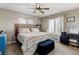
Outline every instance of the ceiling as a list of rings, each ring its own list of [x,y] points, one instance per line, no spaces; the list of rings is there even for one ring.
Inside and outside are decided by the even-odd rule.
[[[43,14],[39,12],[39,11],[35,13],[33,13],[34,10],[28,8],[35,8],[35,4],[33,3],[0,3],[0,8],[6,9],[14,11],[23,13],[34,16],[41,17],[45,17],[50,15],[54,15],[54,14],[66,11],[74,9],[79,8],[79,4],[77,3],[40,3],[38,4],[42,7],[49,7],[51,9],[43,11],[46,13]]]

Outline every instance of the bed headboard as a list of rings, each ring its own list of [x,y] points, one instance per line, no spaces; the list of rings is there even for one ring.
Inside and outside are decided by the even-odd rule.
[[[31,24],[15,24],[14,27],[15,32],[15,36],[17,36],[18,32],[18,28],[35,28],[35,25]]]

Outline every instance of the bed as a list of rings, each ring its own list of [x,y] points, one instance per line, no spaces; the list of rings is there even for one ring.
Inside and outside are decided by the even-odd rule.
[[[21,47],[24,55],[33,55],[37,48],[38,43],[47,39],[52,39],[53,41],[53,37],[52,34],[44,32],[17,32],[17,37],[16,35],[17,39],[16,40],[20,42],[22,44]],[[29,25],[20,24],[18,25],[22,25],[15,28],[18,29],[19,27],[22,28],[20,27],[24,28],[25,26],[25,28],[29,27],[27,28],[34,28],[36,26],[32,25],[28,26]],[[17,31],[18,31],[18,30],[17,29]],[[24,26],[24,27],[23,27],[23,26]]]

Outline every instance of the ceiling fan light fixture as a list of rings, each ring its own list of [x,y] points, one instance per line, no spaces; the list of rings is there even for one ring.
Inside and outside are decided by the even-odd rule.
[[[35,8],[31,8],[31,9],[35,9],[36,10],[32,12],[34,13],[37,12],[46,13],[42,10],[49,10],[49,8],[41,8],[40,4],[36,3],[35,6]]]

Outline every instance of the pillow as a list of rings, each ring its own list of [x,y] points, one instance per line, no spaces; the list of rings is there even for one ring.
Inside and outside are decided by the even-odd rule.
[[[37,28],[31,28],[31,31],[34,32],[39,32],[41,31]]]
[[[30,32],[30,29],[28,28],[19,28],[18,31],[20,33],[24,33],[27,32],[25,33]]]

